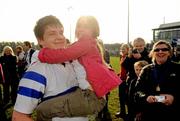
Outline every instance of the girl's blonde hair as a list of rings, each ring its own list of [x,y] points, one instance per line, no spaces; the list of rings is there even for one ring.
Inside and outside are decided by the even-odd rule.
[[[91,30],[93,33],[93,37],[96,38],[100,35],[100,31],[99,24],[97,20],[94,16],[81,16],[78,20],[76,26],[76,28],[81,25],[81,20],[87,21],[86,22],[86,24],[84,26]],[[77,30],[75,30],[75,34],[77,37]]]
[[[102,40],[98,39],[97,42],[97,46],[101,55],[103,64],[108,67],[110,68],[109,64],[106,62],[104,58],[105,54],[105,48],[103,43]]]
[[[6,45],[3,49],[2,53],[3,57],[5,55],[5,51],[8,50],[10,50],[11,55],[15,56],[14,52],[12,48],[13,47],[7,46]]]
[[[143,67],[149,64],[147,61],[143,60],[139,61],[138,61],[134,63],[134,67],[135,66]]]

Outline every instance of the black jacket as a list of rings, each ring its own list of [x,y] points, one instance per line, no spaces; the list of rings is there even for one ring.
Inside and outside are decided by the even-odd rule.
[[[3,55],[5,56],[1,56],[0,58],[0,62],[2,66],[5,79],[6,80],[4,81],[9,83],[9,81],[17,80],[18,76],[17,71],[17,60],[16,56],[8,55],[10,56]]]
[[[135,95],[135,99],[136,103],[140,106],[139,108],[143,113],[144,114],[143,117],[145,121],[154,120],[171,121],[177,120],[179,106],[180,100],[179,101],[180,95],[180,74],[179,70],[180,68],[180,64],[175,63],[168,60],[165,64],[161,65],[158,65],[155,63],[149,65],[144,68],[138,80],[136,87]],[[146,99],[149,95],[153,95],[164,94],[170,94],[174,96],[174,101],[172,105],[171,106],[167,106],[161,103],[157,103],[149,104],[146,100]],[[158,84],[160,88],[160,91],[157,91],[156,87],[157,87]]]

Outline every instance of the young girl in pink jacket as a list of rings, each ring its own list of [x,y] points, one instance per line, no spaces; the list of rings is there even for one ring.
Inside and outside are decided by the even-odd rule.
[[[95,17],[91,16],[83,16],[78,19],[76,26],[75,34],[78,40],[78,41],[63,49],[52,49],[44,48],[40,51],[38,56],[40,60],[40,61],[48,63],[60,63],[71,60],[78,59],[80,63],[84,66],[87,74],[87,79],[98,97],[102,97],[115,88],[122,82],[112,69],[108,68],[103,62],[103,60],[98,47],[97,37],[99,36],[99,25]]]

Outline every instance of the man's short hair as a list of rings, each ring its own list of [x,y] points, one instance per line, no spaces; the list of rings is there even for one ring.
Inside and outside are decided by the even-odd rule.
[[[39,19],[36,23],[35,27],[34,28],[34,33],[36,37],[37,38],[38,38],[42,39],[44,34],[45,28],[50,25],[60,26],[63,27],[62,23],[60,22],[58,18],[52,15],[48,15],[48,16],[43,17]]]

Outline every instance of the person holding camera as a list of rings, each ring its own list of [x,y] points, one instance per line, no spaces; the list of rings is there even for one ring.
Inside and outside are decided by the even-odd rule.
[[[129,118],[129,111],[125,110],[125,104],[128,108],[127,99],[127,93],[132,80],[135,78],[136,78],[136,74],[134,70],[134,63],[138,61],[144,60],[148,62],[149,63],[151,63],[151,61],[148,55],[149,55],[149,53],[146,48],[145,45],[145,40],[143,38],[139,37],[137,39],[136,37],[132,43],[132,48],[129,48],[127,57],[123,60],[123,63],[120,63],[120,66],[123,67],[123,70],[126,70],[125,77],[124,79],[123,77],[124,82],[125,82],[123,90],[125,91],[122,91],[121,87],[119,92],[120,102],[120,112],[116,113],[115,117],[116,116],[118,118],[122,118],[125,120],[123,121],[128,121]],[[122,73],[120,76],[122,80]],[[123,92],[123,97],[122,95]]]
[[[180,72],[178,71],[180,67],[180,64],[171,61],[172,53],[172,47],[167,41],[161,40],[154,44],[150,54],[153,63],[149,65],[142,69],[142,71],[137,81],[135,89],[135,94],[134,98],[137,105],[139,105],[138,110],[141,110],[142,114],[141,117],[141,121],[150,121],[154,120],[171,121],[177,121],[178,119],[178,109],[180,101],[179,98],[180,96],[178,92],[179,92],[180,88],[179,89]]]
[[[145,40],[143,38],[137,37],[139,38],[135,38],[132,44],[132,49],[129,54],[128,57],[130,59],[124,60],[126,61],[124,65],[125,65],[126,69],[128,72],[128,76],[126,82],[127,80],[128,85],[130,82],[128,80],[131,80],[135,78],[136,76],[134,69],[134,63],[138,61],[143,60],[148,61],[146,62],[151,63],[151,59],[149,57],[149,53],[145,46]]]

